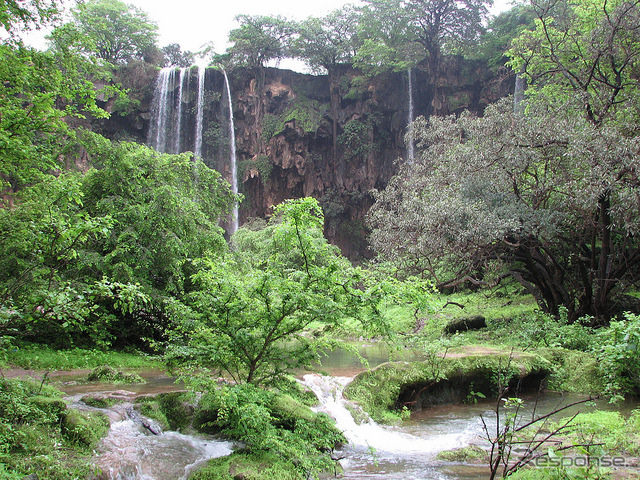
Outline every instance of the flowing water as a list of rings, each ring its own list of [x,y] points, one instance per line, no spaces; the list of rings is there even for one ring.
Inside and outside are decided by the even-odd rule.
[[[407,145],[407,160],[411,163],[414,159],[414,140],[413,131],[411,125],[414,119],[413,91],[412,80],[412,71],[409,67],[408,72],[408,122]]]
[[[519,74],[517,74],[515,79],[514,96],[514,114],[522,114],[524,111],[524,94],[526,87],[526,82],[523,77]]]
[[[173,151],[172,153],[181,153],[182,118],[183,96],[185,84],[188,80],[188,68],[181,68],[180,70],[178,94],[176,102],[176,117],[175,128],[173,138],[174,138]]]
[[[204,93],[206,69],[206,65],[198,65],[198,89],[196,113],[196,124],[194,146],[194,154],[198,157],[202,157],[203,131],[204,105]]]
[[[487,400],[472,404],[441,405],[415,412],[399,426],[379,425],[342,396],[344,388],[363,367],[357,356],[345,350],[335,350],[326,356],[320,368],[328,374],[300,373],[300,381],[317,395],[320,404],[314,409],[332,416],[349,442],[337,452],[344,470],[344,478],[352,480],[378,479],[383,480],[486,480],[488,471],[485,465],[439,461],[436,456],[441,451],[473,445],[489,448],[483,430],[481,416],[493,428],[495,402]],[[190,471],[208,459],[230,454],[233,447],[231,443],[208,436],[190,436],[175,432],[151,433],[157,427],[132,409],[132,402],[137,395],[152,394],[180,390],[181,386],[159,370],[140,371],[148,383],[126,386],[127,391],[117,390],[123,386],[99,384],[77,384],[72,378],[61,386],[75,407],[86,410],[99,410],[107,414],[111,421],[111,430],[101,445],[96,463],[115,480],[163,480],[187,478]],[[539,415],[580,399],[579,395],[546,393],[540,397],[524,397],[523,421],[531,417],[534,405]],[[120,397],[124,402],[108,409],[94,409],[79,401],[83,394],[108,390],[111,396]],[[360,346],[359,353],[372,367],[388,360],[389,352],[383,344]],[[588,411],[595,407],[583,405],[561,413],[566,417],[578,411]],[[402,360],[418,359],[415,352],[405,351],[395,357]],[[615,407],[624,414],[637,407],[637,402]],[[605,409],[615,408],[604,402],[599,402],[596,408]]]
[[[171,68],[163,68],[158,75],[154,92],[151,114],[150,128],[149,128],[147,144],[160,152],[165,152],[167,135],[168,105],[169,105],[168,98],[170,86],[175,76],[175,69]]]
[[[86,411],[98,411],[104,413],[109,418],[111,426],[108,434],[101,442],[96,455],[95,463],[110,480],[169,480],[186,479],[192,470],[210,459],[231,454],[233,446],[231,442],[204,435],[187,435],[172,431],[163,432],[155,422],[139,414],[133,407],[133,402],[138,393],[124,390],[108,391],[109,397],[118,398],[122,402],[108,408],[97,408],[88,406],[81,401],[82,393],[67,397],[73,408]],[[145,390],[143,386],[138,386],[138,390],[157,392],[158,385],[153,383]],[[164,378],[160,384],[164,385]]]
[[[237,195],[238,191],[238,187],[236,153],[235,130],[233,112],[232,99],[229,81],[226,71],[223,70],[227,98],[229,111],[229,127],[230,149],[230,163],[232,178],[231,182],[232,192]],[[232,235],[239,229],[239,217],[238,204],[236,201],[233,206],[232,217],[232,222],[230,234]]]
[[[482,464],[469,464],[437,460],[437,454],[442,451],[475,445],[488,450],[489,446],[483,428],[482,417],[492,432],[495,427],[495,401],[484,401],[473,404],[453,404],[437,406],[414,413],[400,426],[389,426],[377,424],[342,396],[343,389],[354,377],[333,377],[314,374],[305,374],[301,382],[313,391],[320,400],[320,404],[315,410],[327,414],[336,420],[337,427],[342,430],[349,443],[338,452],[344,471],[344,478],[354,480],[374,479],[395,480],[485,480],[488,476],[488,468]],[[531,419],[534,412],[539,416],[582,398],[574,394],[567,395],[547,393],[541,396],[524,396],[525,403],[519,421],[520,425]],[[596,407],[580,405],[561,413],[564,418],[580,411],[588,411]],[[598,402],[597,409],[612,408],[604,402]],[[355,416],[360,422],[354,420],[353,411],[358,412]],[[629,404],[625,408],[633,408],[634,404]]]

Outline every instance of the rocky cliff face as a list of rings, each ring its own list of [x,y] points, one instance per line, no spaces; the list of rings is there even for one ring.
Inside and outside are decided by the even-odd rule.
[[[369,80],[346,65],[339,73],[333,88],[339,99],[338,109],[334,109],[337,135],[334,140],[329,79],[325,76],[314,76],[270,68],[256,72],[237,70],[230,74],[237,147],[239,190],[246,197],[240,208],[241,224],[253,218],[269,216],[272,206],[288,198],[311,196],[319,199],[325,211],[327,237],[352,258],[367,256],[364,218],[373,200],[370,190],[383,188],[394,173],[396,160],[407,156],[404,140],[408,118],[408,73],[388,73]],[[480,63],[451,57],[445,59],[442,72],[434,82],[429,82],[426,72],[418,68],[412,72],[415,117],[430,112],[437,115],[456,113],[466,109],[481,113],[485,106],[512,91],[513,79],[505,72],[496,76]],[[227,106],[222,73],[209,68],[205,80],[204,128],[203,160],[230,179]],[[141,103],[122,115],[115,115],[101,127],[109,137],[127,137],[145,142],[149,123],[153,83],[148,70],[131,72],[132,78],[123,77],[125,87],[130,81]],[[187,83],[183,85],[184,124],[182,150],[193,150],[194,108],[197,91],[197,72],[192,68]]]

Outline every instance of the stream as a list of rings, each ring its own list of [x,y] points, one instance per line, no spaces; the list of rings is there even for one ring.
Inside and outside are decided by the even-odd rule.
[[[344,470],[344,478],[354,480],[376,479],[393,480],[474,480],[487,479],[487,466],[440,461],[436,457],[440,451],[474,445],[489,448],[482,429],[481,414],[489,424],[493,418],[494,401],[483,401],[473,404],[442,405],[416,412],[400,426],[379,425],[362,413],[356,415],[360,423],[351,415],[355,407],[342,397],[342,390],[363,367],[355,356],[344,351],[337,351],[330,354],[323,362],[322,371],[328,375],[300,372],[299,381],[314,392],[319,399],[319,404],[314,410],[325,413],[334,418],[339,429],[343,431],[349,443],[336,453]],[[72,406],[82,410],[97,410],[107,414],[111,422],[111,429],[97,452],[96,463],[111,480],[165,480],[186,479],[193,469],[210,459],[230,454],[234,446],[232,442],[209,436],[191,436],[169,431],[152,434],[157,426],[133,410],[133,403],[136,396],[180,390],[170,377],[158,371],[142,372],[148,383],[135,385],[78,384],[72,381],[61,386]],[[531,415],[532,406],[537,402],[537,413],[541,414],[581,398],[577,395],[546,393],[539,398],[525,397],[524,415]],[[113,396],[121,396],[123,402],[106,409],[89,407],[80,400],[85,393],[109,392]],[[374,366],[387,360],[388,356],[382,347],[364,347],[360,353]],[[607,403],[600,402],[598,408],[607,408]],[[580,406],[583,412],[594,407]],[[637,406],[632,404],[622,410],[629,410]],[[563,416],[574,413],[568,410]]]

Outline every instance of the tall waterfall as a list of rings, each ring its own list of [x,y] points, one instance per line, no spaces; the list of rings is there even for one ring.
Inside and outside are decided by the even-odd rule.
[[[231,92],[228,77],[226,71],[223,70],[229,110],[229,124],[230,146],[230,163],[232,176],[231,187],[234,194],[238,194],[238,181],[237,176],[236,153],[235,132],[233,112]],[[235,201],[232,214],[232,222],[230,234],[234,234],[238,230],[239,224],[239,220],[238,203]]]
[[[195,137],[194,152],[197,157],[202,157],[203,127],[204,103],[204,92],[206,68],[206,65],[198,65],[198,90],[197,105],[196,126]]]
[[[188,68],[180,68],[179,87],[177,99],[176,104],[176,117],[175,128],[173,149],[173,153],[181,153],[181,141],[182,119],[182,107],[184,86],[187,80],[188,76]]]
[[[151,116],[151,122],[148,134],[147,143],[158,151],[165,152],[166,148],[168,116],[168,110],[169,104],[168,100],[170,85],[173,83],[175,75],[175,69],[171,68],[163,68],[159,73],[154,92]]]
[[[414,159],[414,138],[413,129],[411,128],[411,124],[414,119],[413,91],[412,80],[412,71],[410,67],[408,70],[408,123],[407,154],[407,160],[411,163]]]
[[[180,153],[190,148],[188,138],[183,134],[183,130],[192,135],[194,155],[202,159],[204,132],[206,128],[205,121],[205,93],[206,65],[201,63],[198,67],[196,101],[191,101],[190,88],[191,68],[164,68],[159,72],[155,87],[152,108],[152,112],[147,141],[148,145],[163,153]],[[228,161],[231,173],[231,187],[234,194],[238,193],[237,165],[235,131],[231,91],[227,74],[223,69],[225,96],[228,104],[230,156]],[[239,226],[238,204],[234,203],[229,234],[235,233]],[[195,126],[189,113],[195,105]],[[211,116],[208,105],[207,120]],[[224,103],[220,102],[219,108],[223,109]],[[211,155],[212,151],[206,150],[207,156]],[[208,165],[215,159],[208,158]]]

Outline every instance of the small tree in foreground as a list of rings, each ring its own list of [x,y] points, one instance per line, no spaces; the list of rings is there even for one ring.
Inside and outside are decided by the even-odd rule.
[[[236,381],[258,384],[267,383],[292,369],[307,365],[317,357],[318,348],[323,345],[322,341],[304,333],[312,326],[331,328],[347,317],[358,317],[365,306],[371,304],[370,293],[358,288],[364,277],[322,237],[323,215],[317,201],[311,198],[286,201],[276,207],[271,224],[260,232],[241,232],[239,242],[244,250],[237,250],[221,259],[210,258],[200,261],[200,271],[192,277],[197,290],[185,301],[194,314],[191,320],[183,323],[181,333],[188,338],[187,345],[173,350],[179,360],[214,369],[230,376]]]

